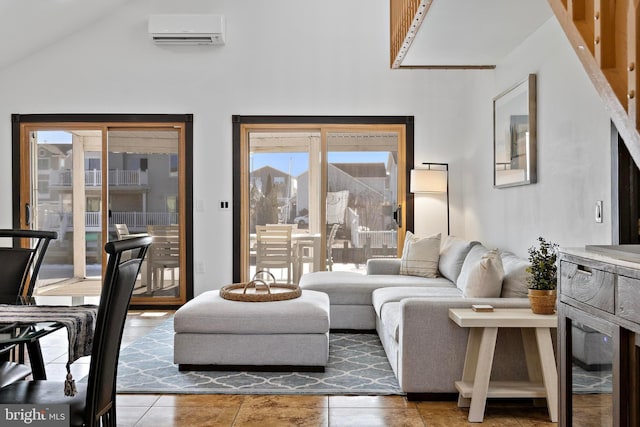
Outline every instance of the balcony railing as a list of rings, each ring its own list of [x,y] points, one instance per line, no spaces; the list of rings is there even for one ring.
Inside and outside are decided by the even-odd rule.
[[[128,228],[130,232],[145,232],[148,225],[169,225],[178,223],[178,213],[158,212],[112,212],[110,220],[110,224],[127,224]],[[73,228],[73,214],[61,214],[53,212],[46,212],[39,217],[39,227],[49,230],[58,230],[71,231]],[[85,215],[85,225],[86,231],[93,232],[100,231],[102,222],[102,212],[87,212]]]
[[[148,172],[140,170],[121,170],[117,169],[108,171],[108,184],[111,186],[143,186],[148,185]],[[73,184],[72,171],[68,170],[62,170],[60,171],[51,171],[49,177],[49,185],[53,187],[71,187]],[[102,171],[97,169],[84,171],[84,178],[85,186],[90,187],[100,187],[102,184]]]

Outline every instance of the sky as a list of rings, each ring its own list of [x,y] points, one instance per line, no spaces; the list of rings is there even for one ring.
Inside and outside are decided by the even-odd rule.
[[[283,172],[293,176],[297,176],[308,170],[308,155],[305,153],[254,153],[251,157],[251,163],[250,167],[251,171],[258,169],[265,166],[270,166]],[[328,159],[329,163],[386,163],[388,156],[388,152],[328,152]]]
[[[63,131],[38,131],[38,143],[61,144],[65,143],[70,144],[72,143],[71,133]]]

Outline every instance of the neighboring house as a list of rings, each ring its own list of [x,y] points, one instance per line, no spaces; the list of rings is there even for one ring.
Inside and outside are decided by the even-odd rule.
[[[331,163],[330,165],[340,170],[346,174],[380,193],[384,194],[388,187],[387,169],[384,163]],[[332,183],[332,168],[329,171],[329,184],[330,190]]]
[[[253,188],[261,194],[265,195],[267,189],[268,181],[271,180],[272,188],[276,191],[279,211],[278,214],[280,222],[289,223],[295,216],[295,205],[296,187],[297,185],[296,180],[286,173],[270,166],[264,166],[251,172],[250,177],[250,188]]]
[[[148,224],[171,224],[177,222],[178,175],[170,154],[149,154],[109,153],[109,199],[110,223],[126,223],[132,232],[145,231]],[[73,151],[70,144],[38,144],[38,212],[39,222],[43,228],[60,230],[62,240],[65,234],[72,229],[73,173],[71,168]],[[102,181],[101,159],[98,152],[86,152],[84,161],[85,223],[87,232],[99,232],[101,227]]]

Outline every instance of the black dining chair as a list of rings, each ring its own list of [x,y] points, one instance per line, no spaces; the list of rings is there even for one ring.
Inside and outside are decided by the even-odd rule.
[[[47,405],[64,404],[70,407],[70,426],[116,426],[116,404],[115,399],[117,368],[121,340],[131,295],[140,270],[141,263],[153,238],[146,236],[129,239],[109,242],[104,247],[109,256],[99,305],[89,370],[87,381],[77,383],[77,394],[71,397],[64,395],[64,381],[41,380],[29,381],[20,381],[0,389],[0,404],[38,405]],[[125,260],[121,259],[124,251],[131,256]]]
[[[57,239],[57,232],[53,231],[13,229],[0,229],[0,238],[6,238],[17,239],[26,238],[31,240],[30,247],[22,247],[13,240],[10,246],[4,246],[0,247],[0,264],[4,267],[0,278],[0,294],[7,296],[31,296],[35,287],[36,280],[45,254],[51,240]]]
[[[8,245],[0,247],[0,265],[2,265],[2,273],[0,277],[0,294],[9,300],[23,296],[31,296],[33,292],[40,267],[50,242],[57,238],[57,232],[51,231],[12,229],[0,229],[0,238],[12,238]],[[0,387],[25,379],[32,373],[31,368],[24,364],[11,361],[11,355],[16,346],[10,346],[0,349]],[[30,239],[30,247],[22,247],[14,240],[22,238]]]

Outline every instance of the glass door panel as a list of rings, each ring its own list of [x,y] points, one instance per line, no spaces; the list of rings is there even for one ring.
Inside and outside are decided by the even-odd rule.
[[[398,158],[399,136],[397,132],[369,130],[365,131],[327,131],[327,148],[326,227],[328,237],[327,262],[332,270],[341,270],[364,271],[366,260],[373,257],[396,257],[398,252],[398,227],[393,215],[399,203],[398,193]]]
[[[179,192],[180,166],[180,131],[176,129],[110,129],[107,136],[108,142],[108,194],[109,240],[123,239],[146,233],[155,237],[142,266],[140,279],[134,290],[133,301],[143,301],[149,298],[177,298],[184,295],[183,277],[182,234],[179,224],[180,214]]]
[[[64,283],[78,281],[90,277],[101,277],[101,261],[100,188],[99,165],[97,180],[95,174],[91,175],[87,171],[87,164],[100,164],[100,130],[29,130],[31,161],[31,228],[36,229],[56,231],[59,238],[50,244],[43,262],[35,292],[37,294],[52,294]]]
[[[268,270],[278,282],[287,283],[297,282],[305,264],[314,271],[322,267],[316,260],[316,253],[320,251],[320,213],[317,208],[320,193],[319,188],[319,153],[320,133],[316,131],[294,131],[288,132],[266,131],[253,131],[248,134],[249,146],[249,172],[248,176],[249,212],[249,230],[245,247],[248,248],[249,272],[250,279],[257,271]],[[279,241],[269,237],[271,229],[288,229],[290,233],[283,236],[284,241]]]
[[[613,426],[613,375],[614,349],[612,337],[607,334],[582,323],[572,320],[571,327],[572,382],[571,389],[572,425],[588,427]]]

